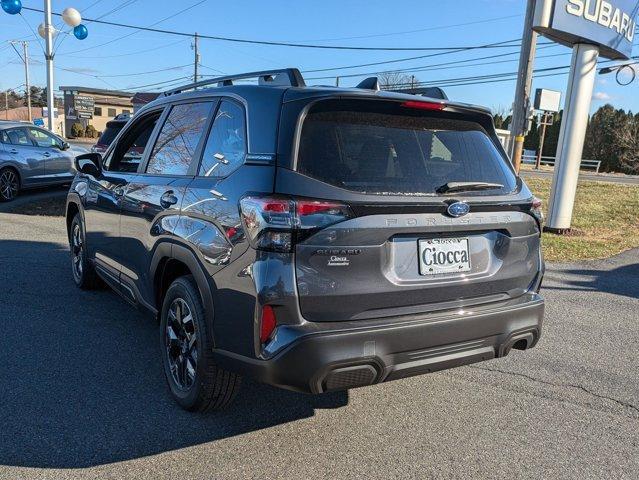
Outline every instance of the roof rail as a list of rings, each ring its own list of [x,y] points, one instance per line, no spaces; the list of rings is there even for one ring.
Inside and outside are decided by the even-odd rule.
[[[164,96],[168,96],[180,93],[184,91],[196,89],[200,87],[215,85],[220,86],[232,86],[234,81],[253,78],[257,78],[260,85],[302,87],[306,86],[305,82],[301,73],[297,68],[282,69],[254,72],[218,77],[189,84],[164,92]]]

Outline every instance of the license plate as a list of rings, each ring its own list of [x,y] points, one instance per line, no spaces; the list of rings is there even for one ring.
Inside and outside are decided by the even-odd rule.
[[[469,246],[469,242],[468,238],[436,238],[434,239],[420,239],[418,243],[419,265],[421,275],[433,275],[451,273],[459,273],[471,271]]]

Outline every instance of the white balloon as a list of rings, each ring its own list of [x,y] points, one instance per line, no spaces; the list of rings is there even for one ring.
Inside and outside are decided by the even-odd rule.
[[[63,11],[62,16],[64,22],[71,27],[75,27],[81,24],[82,20],[80,12],[74,8],[69,7]]]
[[[38,32],[40,36],[44,39],[46,39],[46,32],[45,25],[46,24],[42,23],[38,26]],[[58,33],[53,25],[51,25],[50,28],[52,36],[54,36]]]

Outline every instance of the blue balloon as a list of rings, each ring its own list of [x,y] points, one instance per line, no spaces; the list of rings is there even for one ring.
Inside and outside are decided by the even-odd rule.
[[[7,13],[13,15],[21,13],[22,5],[21,0],[2,0],[1,3],[2,9]]]
[[[82,24],[81,24],[77,26],[73,29],[74,35],[77,39],[82,40],[86,39],[88,36],[88,30],[86,26]]]

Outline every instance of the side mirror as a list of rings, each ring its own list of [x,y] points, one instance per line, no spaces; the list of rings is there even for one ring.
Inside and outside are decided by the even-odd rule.
[[[63,141],[60,148],[62,151],[66,151],[66,150],[70,149],[71,145],[68,142],[64,141]]]
[[[98,153],[88,153],[77,156],[74,161],[76,170],[82,174],[89,175],[95,177],[99,177],[102,172],[101,164],[102,166],[102,156]]]

